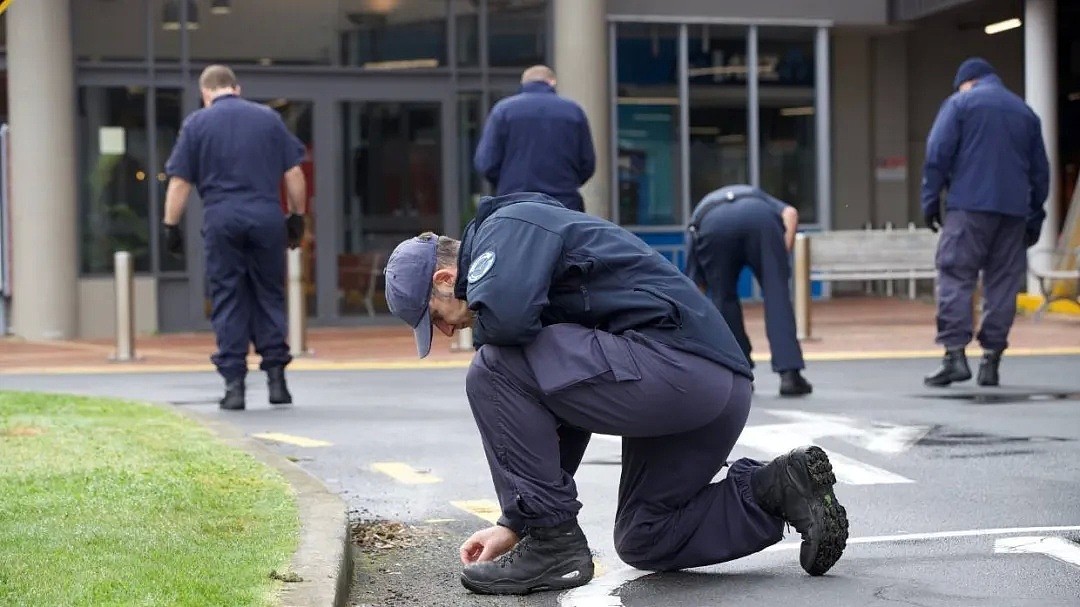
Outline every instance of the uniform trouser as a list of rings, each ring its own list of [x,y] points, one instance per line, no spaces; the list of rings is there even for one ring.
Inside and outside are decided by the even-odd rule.
[[[668,570],[715,564],[756,552],[782,538],[782,521],[764,512],[753,498],[749,476],[761,463],[744,458],[733,463],[725,480],[713,483],[745,425],[750,405],[751,381],[703,358],[669,348],[632,332],[619,336],[574,325],[555,325],[544,328],[533,343],[524,347],[484,346],[477,352],[467,376],[467,393],[482,439],[506,526],[519,530],[556,525],[574,518],[580,509],[573,477],[592,432],[622,436],[622,468],[614,533],[617,552],[626,563],[643,569]]]
[[[983,313],[977,338],[984,350],[1001,351],[1008,346],[1007,340],[1016,312],[1016,296],[1026,272],[1025,219],[1000,214],[948,209],[936,254],[938,278],[937,342],[949,349],[964,348],[973,338],[973,296],[979,273],[983,271]]]
[[[284,290],[286,234],[282,211],[276,204],[262,203],[221,202],[205,207],[203,229],[208,284],[212,302],[211,321],[216,337],[218,351],[210,357],[226,381],[244,378],[247,372],[246,357],[251,342],[262,359],[261,368],[283,367],[291,361],[286,339],[286,315]]]
[[[712,213],[731,213],[731,223],[723,228],[727,233],[711,235],[709,246],[718,248],[711,257],[716,268],[706,268],[713,299],[747,358],[751,360],[751,344],[745,328],[738,290],[738,281],[743,268],[749,266],[763,291],[767,339],[770,347],[771,368],[776,372],[805,369],[801,347],[798,342],[789,284],[791,276],[791,268],[782,230],[774,216],[762,216],[758,213],[771,213],[766,207],[748,209],[742,206],[716,208]],[[759,226],[745,225],[741,222],[760,222]]]

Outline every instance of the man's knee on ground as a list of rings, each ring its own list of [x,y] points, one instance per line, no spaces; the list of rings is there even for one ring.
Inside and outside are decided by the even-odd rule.
[[[615,546],[617,554],[623,562],[638,569],[653,571],[663,571],[671,568],[669,555],[665,547],[666,543],[663,539],[666,534],[660,525],[652,523],[636,523],[629,526],[624,526],[616,530]]]

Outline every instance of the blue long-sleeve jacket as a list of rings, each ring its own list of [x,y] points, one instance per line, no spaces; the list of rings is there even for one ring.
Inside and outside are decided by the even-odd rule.
[[[1026,218],[1029,230],[1038,230],[1045,216],[1044,206],[1049,186],[1049,167],[1038,117],[1021,98],[1007,89],[996,74],[978,80],[969,91],[955,93],[944,102],[936,118],[928,138],[921,199],[924,215],[940,211],[940,192],[948,188],[946,208],[997,213]]]
[[[495,187],[497,195],[525,192],[537,192],[547,194],[574,210],[584,210],[578,188],[592,176],[595,170],[595,153],[588,121],[581,107],[572,101],[557,95],[554,89],[545,82],[529,82],[522,85],[520,93],[499,101],[494,107],[486,123],[474,157],[474,168]]]
[[[549,197],[531,192],[482,200],[475,220],[466,228],[460,248],[456,296],[466,300],[475,314],[473,336],[475,345],[522,346],[533,342],[543,327],[561,323],[572,323],[618,335],[633,331],[667,345],[712,360],[744,376],[752,377],[750,366],[719,311],[678,268],[630,232],[603,219],[571,211]]]

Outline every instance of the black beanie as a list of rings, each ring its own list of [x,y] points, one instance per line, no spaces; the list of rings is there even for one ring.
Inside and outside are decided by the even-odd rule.
[[[959,88],[962,83],[996,73],[992,65],[984,59],[977,57],[966,59],[960,66],[956,74],[953,85],[954,90]]]

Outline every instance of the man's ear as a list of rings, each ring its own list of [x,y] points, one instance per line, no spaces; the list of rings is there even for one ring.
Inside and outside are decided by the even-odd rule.
[[[433,280],[436,285],[448,287],[452,290],[455,284],[457,276],[457,272],[456,268],[443,268],[438,270],[437,270],[433,276]]]

